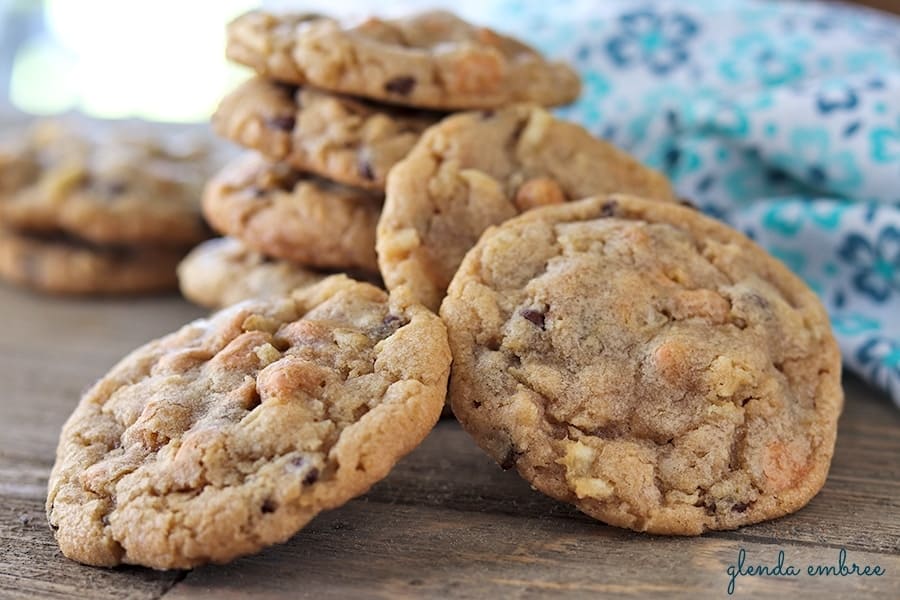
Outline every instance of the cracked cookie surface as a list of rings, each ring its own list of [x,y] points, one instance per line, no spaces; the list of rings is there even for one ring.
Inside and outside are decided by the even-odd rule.
[[[577,74],[566,64],[548,61],[533,49],[519,41],[486,28],[472,25],[448,12],[430,11],[406,18],[387,20],[371,18],[359,23],[342,23],[330,18],[308,14],[275,14],[254,10],[239,17],[228,25],[226,53],[231,60],[249,66],[265,77],[300,84],[311,84],[320,88],[406,106],[440,109],[490,108],[514,102],[528,101],[549,106],[569,103],[577,97],[581,86]]]
[[[454,358],[450,390],[451,406],[466,430],[503,468],[514,468],[537,489],[609,524],[655,533],[691,535],[714,529],[728,529],[788,514],[805,505],[824,485],[834,448],[837,422],[843,404],[840,355],[821,302],[797,277],[743,235],[687,207],[618,195],[537,209],[490,230],[464,260],[441,307]]]
[[[59,235],[42,236],[23,234],[0,228],[0,277],[15,284],[43,292],[66,295],[106,295],[146,293],[173,290],[177,287],[175,268],[186,252],[183,248],[165,247],[95,246],[76,239]]]
[[[200,213],[200,198],[205,181],[221,161],[221,152],[217,152],[208,136],[195,132],[163,133],[146,124],[82,121],[40,120],[25,132],[5,139],[0,146],[0,222],[7,228],[42,234],[62,232],[99,244],[143,244],[185,246],[208,238],[211,234]]]
[[[425,305],[436,310],[459,263],[485,230],[520,213],[539,206],[576,200],[597,194],[625,192],[668,201],[675,197],[666,178],[613,146],[594,137],[577,124],[558,119],[534,105],[517,105],[493,111],[452,115],[427,131],[411,153],[390,172],[384,210],[378,226],[378,261],[388,290],[405,286]]]
[[[378,272],[375,251],[375,232],[383,199],[381,194],[341,185],[295,170],[284,164],[267,162],[254,153],[248,153],[228,165],[208,183],[203,196],[203,211],[213,228],[224,234],[237,238],[250,248],[266,255],[321,269],[359,269],[370,272]]]
[[[124,563],[160,568],[188,568],[208,562],[221,563],[288,539],[321,511],[340,505],[364,492],[425,437],[442,411],[450,360],[444,325],[433,313],[367,285],[337,275],[285,298],[241,303],[144,346],[127,356],[85,394],[62,431],[48,490],[48,521],[65,556],[84,563],[106,567]]]
[[[177,270],[179,286],[184,296],[197,304],[210,308],[222,308],[250,298],[264,298],[285,295],[297,288],[312,285],[324,279],[327,275],[280,259],[271,259],[246,247],[241,241],[231,238],[216,238],[205,242],[194,248],[180,263]]]
[[[311,88],[288,86],[259,77],[255,77],[241,85],[222,100],[213,118],[213,126],[218,133],[244,146],[258,151],[272,161],[285,162],[300,170],[308,171],[337,182],[363,188],[383,191],[388,170],[409,152],[425,129],[439,120],[442,113],[429,112],[375,105],[361,100],[332,94]]]

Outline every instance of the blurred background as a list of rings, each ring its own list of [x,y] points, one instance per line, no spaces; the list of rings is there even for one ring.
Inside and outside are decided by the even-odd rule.
[[[260,6],[271,9],[292,9],[322,12],[337,16],[394,15],[429,7],[447,7],[470,19],[490,22],[499,2],[488,0],[403,0],[386,3],[373,0],[189,0],[0,0],[0,111],[11,108],[34,114],[53,114],[73,110],[104,118],[134,117],[173,122],[196,122],[206,120],[223,94],[248,75],[246,69],[227,63],[223,57],[225,23],[245,11]],[[864,3],[888,10],[900,11],[900,0],[870,0]]]
[[[352,17],[369,14],[394,15],[429,7],[450,7],[464,16],[476,18],[488,12],[491,2],[407,0],[387,3],[368,0],[323,1],[187,0],[0,0],[0,107],[36,114],[52,114],[73,110],[105,118],[135,117],[172,122],[194,122],[206,120],[223,94],[248,75],[250,71],[224,61],[225,24],[243,12],[260,6],[270,9],[292,9]]]

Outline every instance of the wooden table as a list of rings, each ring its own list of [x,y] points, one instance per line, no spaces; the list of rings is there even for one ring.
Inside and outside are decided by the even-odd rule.
[[[285,544],[225,566],[209,566],[189,572],[157,572],[142,568],[96,569],[70,562],[60,554],[45,520],[43,504],[59,428],[86,387],[129,350],[200,315],[201,311],[174,297],[123,301],[78,301],[43,298],[0,286],[0,499],[0,597],[115,598],[335,598],[401,597],[502,598],[643,596],[724,597],[729,580],[727,570],[743,547],[749,563],[774,565],[780,549],[785,551],[785,565],[835,564],[841,547],[846,549],[849,562],[881,566],[887,573],[879,577],[737,577],[735,597],[767,596],[833,598],[867,597],[900,598],[900,412],[883,396],[851,378],[846,381],[847,407],[841,422],[837,451],[828,484],[804,511],[777,521],[692,539],[646,536],[605,526],[534,491],[512,472],[503,472],[477,449],[455,422],[443,420],[425,442],[367,495],[320,517]]]

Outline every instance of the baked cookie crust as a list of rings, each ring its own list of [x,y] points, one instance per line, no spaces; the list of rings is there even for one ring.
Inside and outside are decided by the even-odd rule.
[[[73,119],[40,121],[15,138],[9,137],[0,144],[0,223],[10,229],[45,235],[60,232],[98,244],[188,246],[211,236],[200,212],[200,200],[204,182],[221,160],[221,152],[216,152],[209,137],[197,133],[163,134],[147,125],[77,121]]]
[[[177,288],[176,267],[188,249],[168,247],[96,246],[65,236],[41,236],[21,234],[0,228],[0,278],[20,286],[47,293],[65,295],[124,295],[169,291]]]
[[[570,103],[579,95],[580,83],[577,75],[567,64],[548,61],[522,42],[489,29],[472,25],[448,12],[431,11],[405,18],[388,20],[370,18],[360,23],[343,23],[323,16],[307,14],[275,14],[254,10],[241,16],[227,26],[227,58],[252,68],[265,77],[297,84],[310,84],[323,89],[406,106],[444,110],[496,107],[514,102],[528,101],[548,106]]]
[[[203,211],[212,227],[222,233],[239,239],[249,248],[266,255],[321,269],[360,269],[376,273],[375,232],[382,205],[382,196],[376,193],[340,185],[293,169],[284,164],[268,162],[251,152],[231,163],[209,181],[204,193]]]
[[[299,87],[282,84],[260,77],[255,77],[236,88],[222,100],[213,118],[214,129],[221,135],[245,147],[258,151],[272,161],[284,162],[302,171],[308,171],[335,182],[383,192],[388,171],[410,151],[426,128],[440,120],[444,113],[406,109],[375,104],[306,87]]]

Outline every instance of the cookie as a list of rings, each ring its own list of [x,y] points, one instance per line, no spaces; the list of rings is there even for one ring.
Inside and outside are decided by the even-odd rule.
[[[515,467],[535,488],[609,524],[659,534],[695,535],[707,530],[730,529],[788,514],[804,506],[824,485],[834,448],[837,422],[843,404],[840,355],[824,309],[814,293],[778,261],[741,234],[687,207],[617,195],[537,209],[489,230],[465,258],[441,307],[454,358],[449,396],[454,413],[478,444],[505,468]]]
[[[371,18],[359,23],[343,23],[319,15],[299,14],[278,15],[254,10],[239,17],[228,25],[226,53],[231,60],[251,67],[265,77],[297,84],[310,84],[323,89],[406,106],[447,110],[496,107],[514,102],[527,101],[549,106],[569,103],[579,95],[580,83],[577,74],[566,64],[547,61],[533,49],[517,40],[468,23],[448,12],[432,11],[401,19],[386,20]]]
[[[64,555],[90,565],[138,564],[160,569],[193,567],[208,562],[221,563],[288,539],[322,510],[333,508],[362,493],[387,474],[396,461],[422,441],[437,420],[443,404],[450,361],[445,329],[439,318],[419,305],[409,304],[370,285],[337,276],[283,298],[243,302],[142,347],[127,356],[87,392],[63,428],[49,484],[46,514]]]
[[[185,249],[166,247],[101,247],[63,236],[44,236],[28,235],[0,229],[0,278],[21,286],[48,293],[68,295],[96,295],[129,294],[174,290],[177,286],[176,267],[185,253]]]
[[[388,170],[409,152],[425,129],[439,120],[443,114],[378,105],[305,87],[286,86],[257,76],[241,85],[223,99],[213,117],[213,128],[221,135],[248,148],[258,151],[273,161],[285,162],[300,170],[312,172],[330,180],[363,188],[383,191]]]
[[[360,269],[376,272],[375,231],[382,204],[382,195],[344,186],[293,169],[281,163],[270,163],[253,154],[247,154],[228,165],[208,183],[203,200],[203,210],[209,223],[221,233],[240,239],[251,249],[266,255],[321,269]]]
[[[325,278],[324,274],[304,268],[284,260],[271,259],[249,249],[241,241],[231,238],[216,238],[205,242],[193,249],[177,267],[179,285],[183,295],[196,304],[215,309],[225,307],[247,299],[274,297],[288,294],[294,289],[315,284]]]
[[[463,258],[487,228],[537,206],[575,200],[597,194],[625,192],[663,200],[675,199],[674,193],[665,177],[571,122],[556,119],[543,109],[530,105],[515,105],[501,110],[453,115],[427,131],[409,156],[392,170],[388,180],[387,198],[378,228],[377,246],[381,271],[389,290],[405,286],[425,305],[436,310],[452,277]]]
[[[186,246],[209,237],[210,233],[200,214],[200,198],[204,181],[211,174],[216,156],[206,135],[184,133],[180,136],[164,135],[144,125],[70,120],[66,121],[39,121],[26,132],[7,136],[0,145],[0,222],[7,228],[42,234],[61,232],[98,244],[142,244]]]

